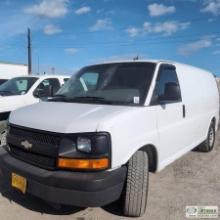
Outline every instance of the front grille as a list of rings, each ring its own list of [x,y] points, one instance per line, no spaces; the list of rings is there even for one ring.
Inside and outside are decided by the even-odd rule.
[[[10,147],[9,153],[13,156],[21,160],[34,165],[47,169],[56,169],[56,161],[58,157],[59,146],[60,144],[61,138],[58,134],[57,136],[53,133],[46,133],[42,131],[34,130],[12,126],[10,126],[9,131],[8,137],[7,138],[9,147]],[[22,145],[22,142],[26,142],[25,141],[31,144],[31,148],[26,150],[24,145]]]
[[[17,147],[10,144],[9,143],[10,150],[9,148],[9,153],[16,158],[26,162],[46,169],[53,170],[56,168],[56,159],[54,158],[42,155],[33,153],[34,152],[29,152],[21,149]]]
[[[38,143],[46,144],[50,145],[59,146],[61,138],[54,135],[41,133],[39,132],[26,130],[26,129],[17,128],[17,127],[10,126],[9,133],[9,135],[11,135],[15,137],[19,137],[23,139],[31,140]]]

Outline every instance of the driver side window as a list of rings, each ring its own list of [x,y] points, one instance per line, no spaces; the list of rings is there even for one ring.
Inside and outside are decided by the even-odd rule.
[[[55,78],[50,78],[52,79],[44,79],[37,87],[34,93],[35,96],[40,98],[45,97],[51,97],[59,90],[60,86],[59,80]]]
[[[162,66],[158,76],[157,79],[154,94],[154,100],[156,96],[156,99],[161,103],[173,103],[181,101],[181,93],[179,83],[176,72],[175,67],[171,66],[172,67],[166,66]]]

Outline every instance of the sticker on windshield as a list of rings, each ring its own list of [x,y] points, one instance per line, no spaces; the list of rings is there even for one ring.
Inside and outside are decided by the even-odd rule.
[[[135,96],[133,99],[134,104],[139,104],[140,102],[140,97],[139,96]]]

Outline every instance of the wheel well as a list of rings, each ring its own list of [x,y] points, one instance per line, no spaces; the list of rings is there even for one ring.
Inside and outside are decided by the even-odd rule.
[[[157,151],[155,147],[156,146],[150,145],[145,145],[147,146],[143,146],[142,148],[138,149],[144,151],[148,154],[149,164],[149,171],[152,172],[156,172],[157,168],[157,162],[158,160]]]

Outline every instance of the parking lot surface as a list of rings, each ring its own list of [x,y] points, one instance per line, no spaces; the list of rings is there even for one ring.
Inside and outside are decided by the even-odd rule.
[[[216,144],[214,150],[210,153],[205,153],[191,152],[186,155],[166,168],[162,172],[155,174],[150,174],[150,182],[148,202],[147,213],[142,217],[136,219],[153,220],[185,220],[185,207],[189,205],[207,205],[220,206],[220,174],[219,170],[220,164],[220,133],[218,131]],[[3,220],[56,220],[60,219],[65,220],[112,220],[133,219],[131,218],[122,217],[122,214],[120,210],[120,203],[117,202],[107,206],[99,208],[87,208],[83,209],[72,207],[63,207],[59,209],[48,204],[36,198],[29,196],[24,196],[18,192],[1,187],[0,204],[0,219]]]

